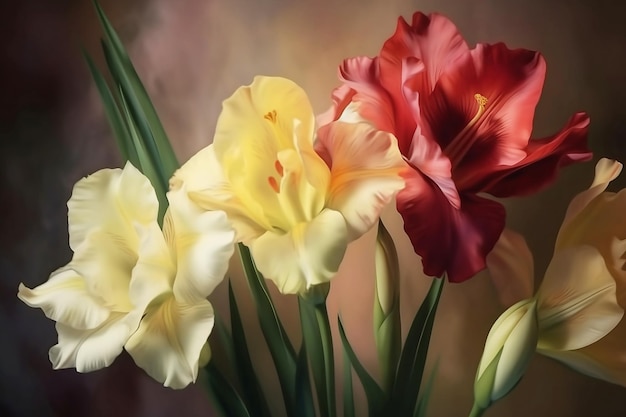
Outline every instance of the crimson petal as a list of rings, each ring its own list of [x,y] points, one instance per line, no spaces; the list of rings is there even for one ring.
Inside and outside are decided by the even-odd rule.
[[[473,195],[462,195],[460,209],[453,207],[437,185],[415,170],[411,170],[403,174],[407,186],[397,195],[397,207],[404,220],[404,228],[412,243],[417,254],[422,257],[424,273],[430,276],[441,276],[445,271],[450,282],[463,282],[485,268],[485,256],[492,250],[504,227],[505,221],[505,211],[502,204]]]
[[[559,133],[550,138],[530,141],[526,150],[527,157],[514,166],[506,167],[496,172],[491,173],[482,184],[477,184],[477,189],[499,197],[504,197],[526,195],[537,191],[554,180],[560,168],[578,162],[588,161],[593,157],[587,146],[587,134],[589,123],[589,117],[584,113],[576,113]]]

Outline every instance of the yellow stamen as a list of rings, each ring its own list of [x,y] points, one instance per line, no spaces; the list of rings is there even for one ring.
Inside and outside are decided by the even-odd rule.
[[[475,93],[474,98],[478,104],[478,109],[475,115],[468,123],[454,138],[449,144],[446,149],[446,154],[453,164],[458,163],[472,146],[474,142],[473,140],[466,140],[465,136],[479,120],[485,111],[486,106],[488,102],[488,99],[480,93]]]
[[[277,114],[276,110],[272,110],[264,115],[264,118],[275,124],[277,119]]]

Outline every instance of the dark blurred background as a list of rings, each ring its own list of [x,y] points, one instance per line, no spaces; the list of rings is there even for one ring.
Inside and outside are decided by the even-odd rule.
[[[548,62],[547,80],[535,120],[535,138],[558,131],[572,113],[583,109],[591,115],[590,146],[596,155],[626,160],[626,24],[626,2],[581,0],[525,1],[484,0],[388,1],[342,0],[293,1],[285,0],[102,0],[102,5],[122,37],[150,93],[181,162],[210,142],[222,100],[258,74],[287,76],[302,86],[309,94],[317,113],[326,109],[332,88],[337,85],[336,68],[344,57],[375,54],[394,30],[398,15],[409,19],[415,10],[442,12],[454,20],[470,44],[503,41],[510,46],[542,51]],[[0,7],[0,174],[0,416],[82,417],[171,416],[212,416],[209,403],[199,385],[180,391],[165,389],[142,373],[125,354],[108,369],[81,376],[73,370],[52,371],[46,352],[57,341],[53,323],[38,310],[28,308],[15,298],[19,281],[33,287],[45,281],[51,271],[69,261],[66,206],[74,182],[97,169],[122,165],[81,53],[82,47],[103,66],[99,47],[100,29],[90,0],[5,0]],[[487,273],[483,273],[463,285],[446,285],[435,325],[428,364],[440,361],[431,406],[431,416],[466,416],[471,406],[473,378],[488,329],[505,307],[501,306]],[[537,355],[516,391],[488,411],[485,416],[626,416],[626,389],[577,374],[558,363]],[[587,187],[593,175],[593,162],[565,169],[551,189],[529,198],[506,200],[509,226],[524,233],[535,256],[537,283],[545,270],[565,208],[573,195]],[[372,372],[376,372],[371,325],[372,283],[371,247],[372,233],[351,245],[328,302],[333,318],[341,311],[351,341]],[[419,276],[419,261],[410,249],[393,208],[384,214],[401,249],[403,315],[409,320],[422,298],[429,281]],[[258,347],[262,340],[235,264],[232,275],[246,311],[251,340]],[[224,285],[212,296],[219,313],[226,310]],[[254,351],[260,372],[268,374],[267,353]],[[292,297],[278,301],[283,315],[295,310]],[[279,392],[270,374],[265,385],[269,396]],[[288,322],[289,331],[297,337],[296,322]],[[626,186],[624,179],[611,188]]]

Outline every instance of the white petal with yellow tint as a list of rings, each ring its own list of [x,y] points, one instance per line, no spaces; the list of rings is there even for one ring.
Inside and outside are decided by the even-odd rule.
[[[288,294],[302,293],[312,286],[327,282],[335,275],[343,258],[348,243],[346,223],[342,215],[337,211],[325,209],[316,218],[309,222],[296,225],[289,232],[281,234],[269,231],[254,241],[250,249],[257,267],[264,277],[273,280],[281,293]]]
[[[128,242],[131,247],[136,245],[136,238],[133,228],[133,222],[148,224],[156,220],[158,209],[158,200],[149,180],[144,176],[128,161],[123,170],[117,169],[103,169],[77,182],[73,189],[72,195],[68,203],[68,221],[70,240],[70,247],[75,251],[92,230],[101,228],[111,235]]]
[[[78,329],[92,329],[102,324],[111,315],[109,310],[98,296],[87,291],[84,279],[71,269],[63,268],[52,273],[48,281],[31,290],[22,284],[19,285],[18,298],[31,307],[41,308],[47,317],[55,321],[63,323]]]
[[[103,300],[103,304],[112,310],[127,312],[134,309],[129,297],[129,288],[132,272],[138,257],[137,253],[138,247],[130,247],[132,243],[138,244],[138,238],[133,230],[121,236],[102,228],[91,230],[81,245],[77,248],[70,264],[72,269],[84,279],[88,293],[96,294]],[[123,237],[131,234],[135,236],[134,242],[130,242]]]
[[[607,335],[621,320],[624,312],[617,302],[615,281],[608,269],[604,259],[596,248],[589,246],[580,246],[557,251],[548,268],[537,295],[540,332],[538,347],[544,350],[574,350],[590,345]]]
[[[534,263],[532,255],[524,238],[519,234],[509,229],[505,228],[494,248],[488,255],[486,259],[486,263],[501,304],[505,306],[509,306],[523,299],[531,298],[533,294],[534,280]]]
[[[186,198],[186,190],[184,186],[180,190],[168,192],[168,197],[170,204],[168,215],[171,216],[171,227],[167,231],[166,237],[169,243],[170,249],[175,257],[177,268],[173,288],[176,300],[191,303],[206,298],[223,279],[228,269],[229,261],[234,251],[234,231],[224,211],[205,211],[201,210]]]
[[[125,347],[134,360],[136,364],[146,371],[150,376],[168,387],[179,389],[183,388],[197,379],[198,365],[203,348],[214,325],[214,313],[211,304],[205,300],[192,304],[178,303],[173,297],[169,297],[160,304],[149,310],[142,320],[136,332],[130,337]]]
[[[60,369],[74,367],[79,372],[91,372],[109,366],[121,352],[125,343],[136,329],[140,319],[141,314],[131,314],[113,313],[105,322],[95,329],[83,330],[76,329],[57,322],[56,329],[59,337],[58,344],[52,347],[48,353],[54,369]]]
[[[582,349],[571,351],[545,351],[539,350],[539,352],[555,359],[580,372],[589,376],[593,377],[626,387],[626,347],[624,342],[626,339],[626,320],[622,320],[614,330],[610,332],[607,336],[595,343]]]
[[[315,147],[331,167],[331,181],[327,207],[343,213],[349,228],[350,240],[357,238],[371,228],[378,219],[382,208],[392,200],[396,193],[404,187],[404,182],[398,174],[407,167],[399,151],[395,137],[389,133],[377,130],[366,123],[353,124],[341,122],[335,122],[320,129]]]
[[[130,300],[133,307],[143,312],[148,305],[156,298],[165,294],[170,294],[176,272],[175,258],[166,242],[163,233],[157,223],[148,226],[136,225],[137,232],[140,237],[140,242],[138,250],[139,254],[136,264],[132,270],[128,291]],[[168,213],[164,220],[164,227],[167,223]]]
[[[255,201],[247,200],[247,204],[243,204],[240,198],[236,195],[232,187],[224,176],[221,165],[216,158],[213,145],[202,149],[188,160],[180,169],[175,172],[173,177],[170,181],[170,192],[181,192],[181,199],[186,196],[195,204],[203,210],[224,210],[237,233],[237,240],[247,242],[259,236],[271,226],[264,214],[262,206]]]

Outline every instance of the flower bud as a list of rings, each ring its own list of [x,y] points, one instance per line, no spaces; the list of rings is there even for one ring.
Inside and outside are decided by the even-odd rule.
[[[506,395],[512,390],[522,377],[536,349],[538,336],[538,329],[536,305],[536,299],[527,299],[517,303],[504,312],[494,324],[491,329],[487,338],[475,381],[474,409],[486,409],[490,404]]]

